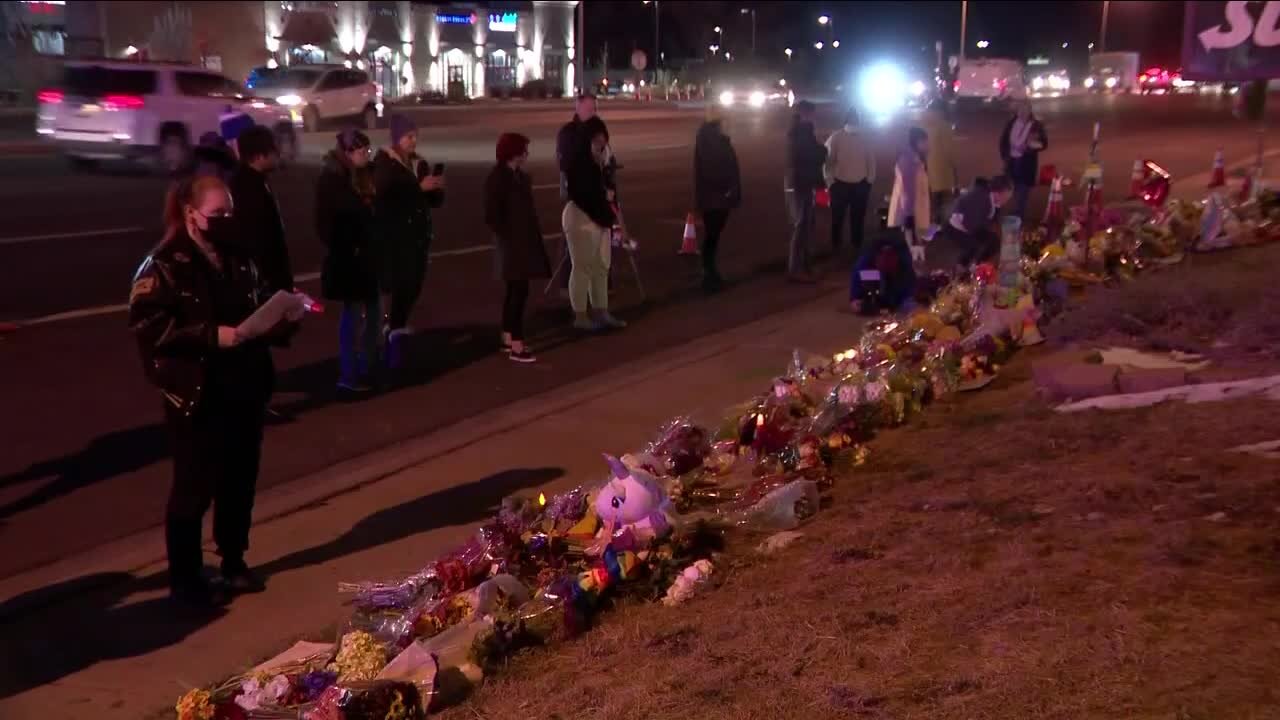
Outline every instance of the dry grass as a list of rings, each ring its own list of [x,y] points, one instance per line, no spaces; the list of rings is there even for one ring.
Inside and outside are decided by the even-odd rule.
[[[1179,350],[1209,354],[1224,363],[1250,362],[1261,356],[1275,360],[1280,343],[1280,284],[1275,281],[1280,262],[1280,245],[1273,245],[1208,255],[1198,255],[1166,271],[1145,276],[1136,282],[1090,290],[1085,300],[1048,328],[1051,339],[1072,342],[1120,342],[1154,350]]]
[[[1280,490],[1280,463],[1224,451],[1233,446],[1280,437],[1276,403],[1255,399],[1195,406],[1177,404],[1121,413],[1056,414],[1035,401],[1028,375],[1032,352],[1023,354],[989,389],[933,406],[917,424],[876,439],[870,464],[836,483],[832,505],[803,529],[805,537],[777,556],[753,555],[747,538],[735,543],[740,553],[722,561],[716,587],[684,606],[628,605],[602,616],[599,626],[577,640],[517,657],[445,718],[558,718],[760,720],[780,718],[1156,718],[1174,720],[1280,718]],[[1120,292],[1116,302],[1145,303]],[[1136,283],[1130,292],[1157,297]]]

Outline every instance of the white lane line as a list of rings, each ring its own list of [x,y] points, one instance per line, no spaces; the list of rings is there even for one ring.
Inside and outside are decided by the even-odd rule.
[[[128,304],[113,304],[79,309],[23,320],[12,321],[19,327],[37,326],[90,317],[120,313],[128,310]],[[456,257],[492,251],[493,245],[480,245],[430,253],[430,258]],[[299,283],[312,282],[320,278],[321,273],[317,271],[295,275],[295,281]],[[558,232],[544,235],[544,240],[554,240],[563,237],[563,233]]]
[[[533,185],[532,189],[536,191],[542,190],[557,189],[561,188],[559,183],[549,183],[547,184],[543,184]]]
[[[138,227],[128,227],[100,230],[84,231],[0,238],[0,245],[13,245],[52,240],[72,239],[77,238],[99,236],[112,236],[143,232],[146,228]]]
[[[654,151],[663,150],[680,149],[689,147],[689,143],[681,143],[677,144],[657,145],[642,147],[638,149],[641,151]]]

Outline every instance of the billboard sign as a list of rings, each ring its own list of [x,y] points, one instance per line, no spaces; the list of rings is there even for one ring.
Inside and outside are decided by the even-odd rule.
[[[1183,76],[1191,80],[1239,81],[1280,78],[1280,2],[1210,1],[1188,0],[1185,4],[1182,56]]]

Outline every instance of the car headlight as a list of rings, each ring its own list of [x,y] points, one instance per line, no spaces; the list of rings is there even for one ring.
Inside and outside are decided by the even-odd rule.
[[[912,96],[918,98],[924,95],[926,87],[923,81],[917,80],[910,85],[910,92]]]
[[[1095,83],[1094,77],[1086,77],[1083,83],[1085,88],[1092,88]]]
[[[733,92],[730,89],[720,92],[719,99],[720,104],[724,106],[730,106],[734,104],[735,97]]]
[[[296,106],[302,104],[303,101],[301,97],[295,94],[287,94],[276,97],[276,100],[278,104],[288,107]]]
[[[1042,76],[1038,76],[1032,79],[1032,86],[1034,90],[1040,90],[1045,84],[1045,80]]]
[[[864,73],[860,83],[859,94],[864,106],[873,113],[882,114],[894,112],[903,105],[904,93],[906,86],[901,70],[895,66],[886,63],[873,66]]]
[[[749,103],[754,107],[763,107],[766,100],[765,94],[761,91],[754,91],[749,96]]]
[[[1110,89],[1116,87],[1118,83],[1118,78],[1113,76],[1107,78],[1104,83],[1106,88]]]

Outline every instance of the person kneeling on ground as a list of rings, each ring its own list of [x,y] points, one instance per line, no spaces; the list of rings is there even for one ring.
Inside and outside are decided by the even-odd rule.
[[[898,310],[911,299],[914,293],[916,278],[910,251],[901,228],[887,228],[881,230],[876,239],[864,248],[853,268],[850,284],[850,306],[854,313],[869,314]]]
[[[1012,184],[1006,176],[998,176],[989,180],[978,178],[953,204],[949,220],[943,231],[946,235],[960,250],[957,272],[963,274],[975,264],[989,260],[998,252],[1000,241],[999,234],[994,226],[1000,208],[1008,202],[1012,193]]]

